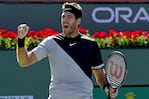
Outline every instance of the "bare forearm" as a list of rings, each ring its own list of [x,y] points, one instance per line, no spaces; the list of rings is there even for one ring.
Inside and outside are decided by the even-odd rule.
[[[103,88],[106,83],[106,80],[104,75],[100,77],[101,78],[97,80],[98,85],[102,88]]]
[[[19,64],[21,67],[25,67],[26,66],[28,62],[27,63],[28,58],[28,54],[27,50],[23,47],[21,48],[17,47],[16,52],[17,56],[17,60]]]
[[[25,67],[26,66],[28,62],[27,63],[28,57],[28,53],[26,49],[25,48],[25,38],[29,30],[29,28],[26,24],[22,24],[18,26],[18,33],[17,42],[17,46],[16,50],[17,60],[19,64],[21,67]]]
[[[102,88],[103,88],[106,83],[106,80],[105,75],[103,71],[103,69],[99,69],[101,70],[94,70],[93,72],[95,76],[97,84]]]
[[[26,50],[25,45],[25,38],[29,30],[29,26],[26,24],[22,24],[18,26],[18,30],[17,45],[16,52],[17,56],[16,54],[17,58],[17,60],[20,66],[22,67],[26,67],[38,61],[38,60],[35,54],[34,53],[30,53]]]

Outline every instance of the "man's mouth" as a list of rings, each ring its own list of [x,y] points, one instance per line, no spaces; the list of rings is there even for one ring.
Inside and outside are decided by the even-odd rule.
[[[64,28],[66,29],[69,28],[69,24],[64,24]]]

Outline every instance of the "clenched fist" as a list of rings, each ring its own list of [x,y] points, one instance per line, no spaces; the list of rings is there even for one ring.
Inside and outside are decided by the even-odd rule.
[[[26,24],[20,24],[18,27],[17,33],[18,31],[18,37],[19,39],[23,39],[25,36],[26,38],[26,36],[29,31],[29,26]]]

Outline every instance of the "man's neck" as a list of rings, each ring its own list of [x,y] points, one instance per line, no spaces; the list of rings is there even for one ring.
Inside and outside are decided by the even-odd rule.
[[[79,34],[79,32],[75,33],[71,33],[70,35],[66,35],[66,37],[70,38],[74,38],[78,36]]]

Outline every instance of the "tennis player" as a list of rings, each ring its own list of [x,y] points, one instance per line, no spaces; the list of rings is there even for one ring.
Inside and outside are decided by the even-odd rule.
[[[26,67],[39,61],[46,57],[48,57],[51,70],[51,81],[49,87],[49,95],[48,99],[93,99],[93,84],[91,78],[92,74],[92,70],[93,72],[97,81],[98,85],[102,88],[108,90],[107,84],[105,79],[104,68],[103,70],[104,65],[102,59],[100,51],[97,44],[94,39],[93,39],[82,34],[78,32],[78,27],[81,22],[82,14],[82,7],[77,3],[69,3],[67,2],[62,5],[61,23],[62,27],[62,31],[59,35],[53,36],[48,37],[41,42],[37,47],[30,51],[27,51],[27,50],[24,45],[25,45],[25,38],[29,30],[29,26],[26,24],[22,24],[18,26],[18,42],[16,50],[17,56],[17,60],[21,67]],[[117,92],[113,93],[111,93],[111,96],[114,97],[117,95]]]

